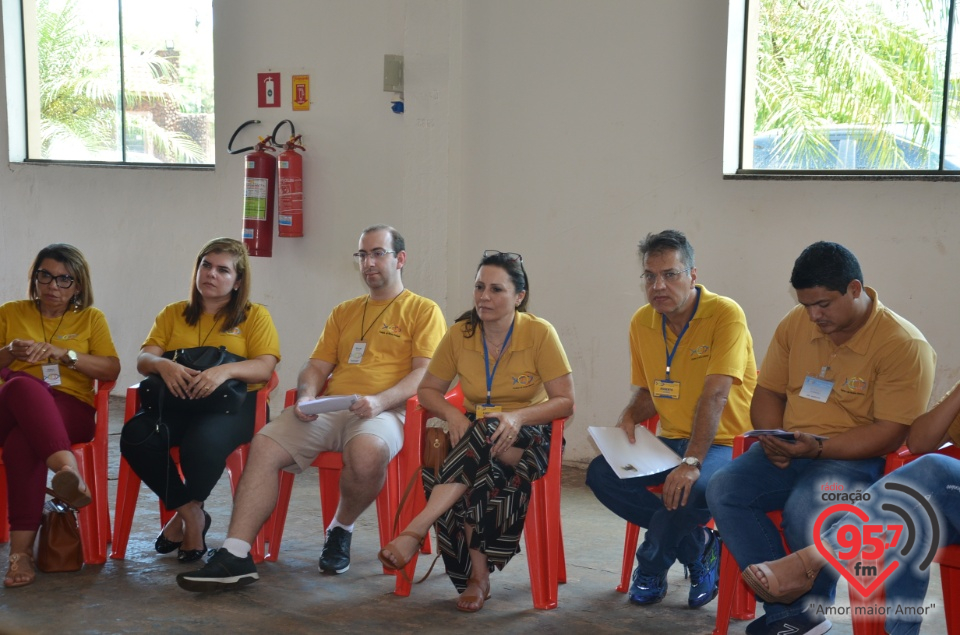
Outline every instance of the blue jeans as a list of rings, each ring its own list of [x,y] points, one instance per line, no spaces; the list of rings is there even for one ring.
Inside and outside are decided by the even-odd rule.
[[[896,547],[884,552],[885,566],[895,560],[901,564],[885,583],[886,603],[888,610],[885,629],[890,635],[916,635],[920,630],[922,615],[897,614],[897,607],[922,607],[929,580],[929,566],[921,571],[920,566],[931,546],[931,525],[928,521],[928,514],[911,495],[884,488],[886,483],[897,483],[911,487],[927,499],[938,516],[940,540],[938,546],[960,543],[960,461],[946,456],[931,454],[920,458],[886,476],[869,488],[870,499],[855,505],[867,514],[869,524],[892,525],[904,525],[904,519],[892,509],[883,509],[884,505],[894,505],[906,512],[916,525],[915,543],[904,557],[900,552],[909,534],[905,526]],[[821,533],[823,542],[832,547],[835,553],[844,551],[837,541],[838,529],[845,525],[852,525],[862,532],[863,521],[855,514],[846,514]],[[955,598],[945,598],[944,602],[953,602]]]
[[[686,505],[672,511],[667,510],[658,496],[649,492],[646,487],[663,484],[671,470],[641,477],[620,479],[603,456],[596,457],[588,468],[586,482],[601,503],[623,519],[646,529],[644,539],[637,552],[638,566],[644,575],[657,575],[667,570],[677,560],[686,565],[694,563],[701,556],[704,546],[704,534],[700,527],[711,519],[705,496],[708,483],[716,471],[731,461],[732,447],[712,444],[703,462],[700,476],[692,488]],[[683,457],[690,439],[667,439],[659,438],[678,455]]]
[[[780,533],[780,529],[792,552],[813,544],[813,525],[820,512],[835,502],[822,500],[823,485],[840,484],[845,492],[864,491],[881,476],[885,462],[884,457],[861,460],[831,460],[793,459],[785,469],[777,468],[768,459],[758,442],[713,476],[707,490],[707,500],[725,544],[741,569],[751,564],[779,559],[786,555]],[[810,593],[789,605],[764,603],[768,623],[802,613],[814,600],[823,605],[833,605],[838,575],[829,567],[823,567]],[[767,515],[768,511],[782,510],[782,525],[779,530]]]

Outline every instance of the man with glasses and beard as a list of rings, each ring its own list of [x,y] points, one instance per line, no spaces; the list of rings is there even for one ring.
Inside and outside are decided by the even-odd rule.
[[[635,426],[659,414],[659,438],[682,459],[677,468],[651,475],[620,479],[602,455],[590,464],[586,482],[601,502],[620,517],[646,529],[628,597],[633,604],[646,605],[660,603],[667,591],[667,571],[677,559],[690,571],[689,607],[697,608],[713,600],[718,590],[720,543],[717,533],[703,526],[712,518],[706,502],[706,488],[713,474],[731,460],[733,437],[749,429],[749,408],[757,378],[752,339],[741,307],[733,300],[712,293],[698,283],[693,247],[680,231],[670,230],[648,235],[639,245],[647,303],[634,314],[629,331],[633,393],[617,424],[635,444]],[[662,485],[662,499],[647,488]]]
[[[236,496],[226,541],[201,570],[177,575],[177,583],[186,590],[199,592],[235,588],[255,582],[259,577],[249,551],[258,531],[274,509],[278,495],[278,469],[297,472],[309,467],[321,451],[340,451],[343,457],[339,506],[328,528],[318,567],[321,573],[340,574],[349,569],[351,537],[355,520],[374,501],[385,483],[387,465],[402,447],[405,402],[415,394],[435,348],[446,331],[446,323],[437,304],[404,288],[401,275],[407,257],[403,238],[392,226],[376,225],[363,230],[355,258],[369,293],[336,306],[329,317],[313,353],[298,375],[297,405],[286,409],[255,436]],[[346,410],[317,414],[304,413],[299,406],[321,395],[357,395],[357,400]]]

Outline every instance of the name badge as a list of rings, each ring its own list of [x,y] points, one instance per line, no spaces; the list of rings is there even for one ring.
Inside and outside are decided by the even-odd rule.
[[[680,399],[680,382],[664,379],[666,380],[656,380],[655,382],[653,395],[657,398],[674,399]]]
[[[832,391],[834,383],[833,382],[810,375],[805,378],[803,386],[800,392],[800,397],[810,399],[822,403],[826,403]]]
[[[348,361],[349,364],[357,364],[361,363],[366,347],[366,343],[362,341],[354,342]]]
[[[491,414],[498,413],[502,411],[502,407],[489,404],[478,404],[475,409],[475,413],[476,419],[481,419],[486,417]]]
[[[42,372],[44,381],[51,386],[57,386],[61,385],[61,376],[58,364],[47,364],[42,366]]]

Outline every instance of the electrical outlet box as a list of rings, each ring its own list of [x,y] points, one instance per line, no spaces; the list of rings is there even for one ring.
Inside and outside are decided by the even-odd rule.
[[[384,56],[384,75],[383,88],[384,92],[403,93],[404,89],[403,84],[403,55],[396,55],[388,54]]]

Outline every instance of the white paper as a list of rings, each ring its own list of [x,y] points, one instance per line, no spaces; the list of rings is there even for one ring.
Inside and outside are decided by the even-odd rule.
[[[345,396],[327,396],[305,401],[299,404],[299,408],[302,413],[311,415],[344,410],[349,409],[358,399],[358,395],[347,395]]]
[[[671,469],[680,464],[681,458],[646,428],[640,425],[635,428],[635,443],[631,445],[623,429],[615,427],[588,427],[588,432],[615,473],[622,479],[650,475]]]

